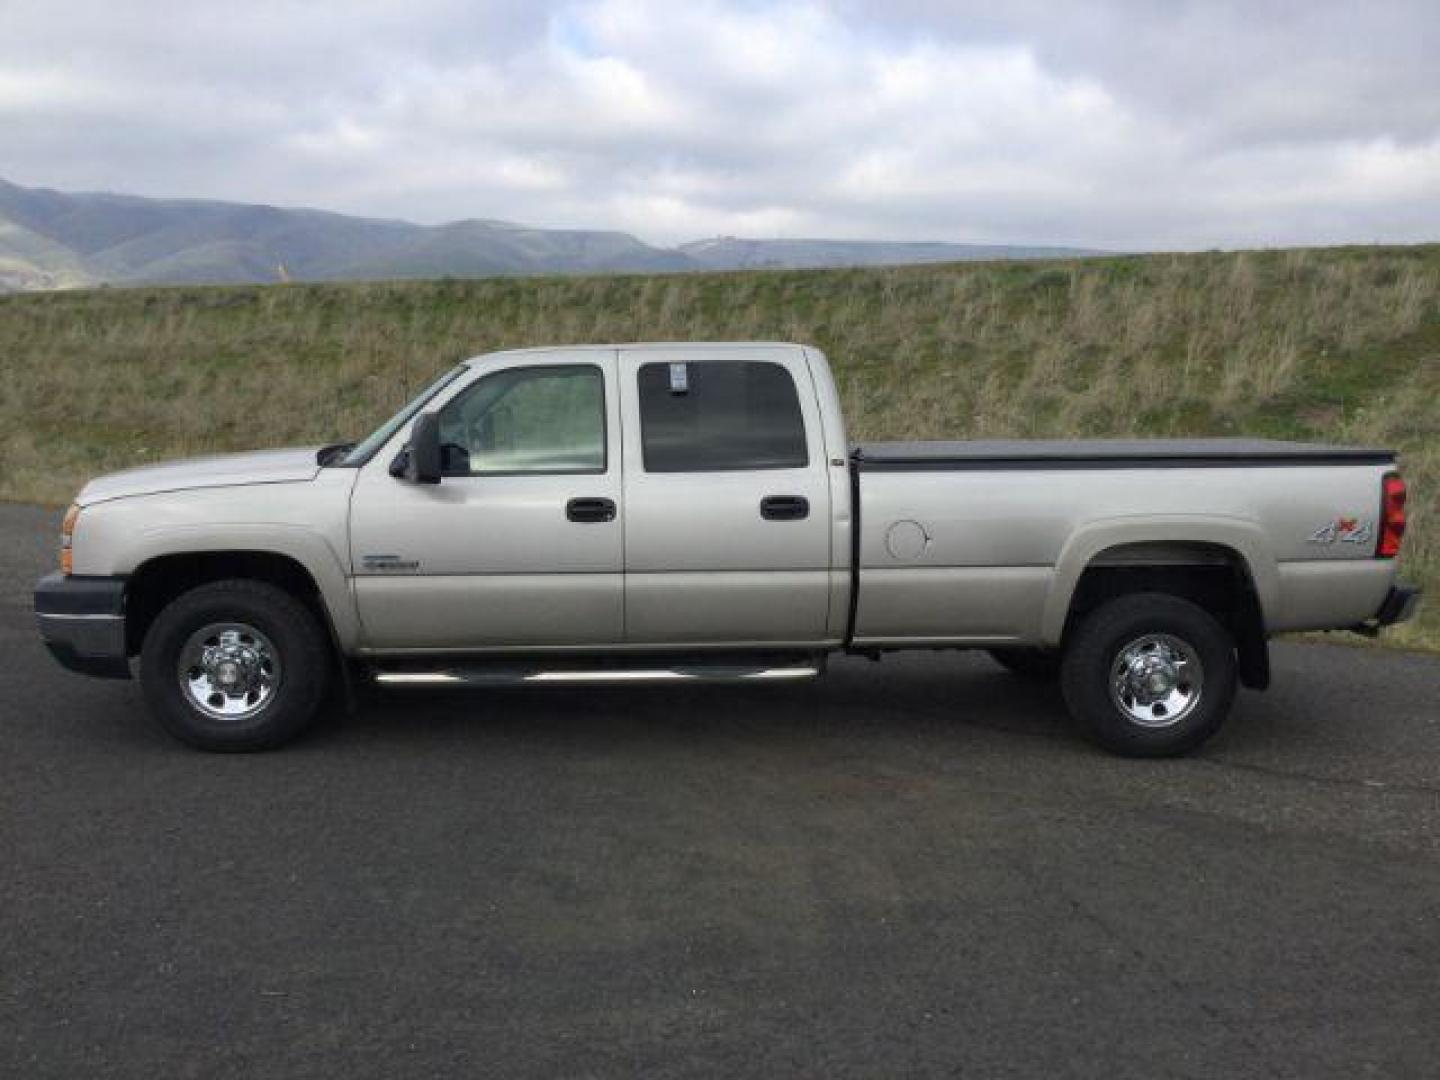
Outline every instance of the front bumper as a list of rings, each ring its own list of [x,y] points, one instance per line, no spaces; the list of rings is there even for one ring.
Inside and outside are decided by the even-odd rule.
[[[63,667],[97,677],[128,679],[132,676],[128,660],[124,608],[125,579],[102,577],[67,577],[54,572],[38,581],[34,593],[34,606],[39,632],[52,655]]]

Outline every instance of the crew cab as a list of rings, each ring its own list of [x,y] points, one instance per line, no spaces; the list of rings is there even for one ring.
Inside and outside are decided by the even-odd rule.
[[[816,677],[832,654],[916,649],[985,649],[1019,675],[1058,679],[1068,708],[1105,748],[1129,755],[1178,755],[1203,743],[1227,717],[1237,685],[1267,686],[1269,637],[1285,631],[1352,629],[1368,633],[1412,615],[1420,593],[1396,582],[1395,562],[1405,525],[1405,489],[1390,451],[1260,440],[1019,441],[849,444],[831,369],[818,348],[777,343],[562,346],[491,353],[452,368],[358,444],[224,456],[134,469],[90,481],[63,519],[61,572],[41,579],[34,595],[40,633],[61,664],[92,675],[139,679],[153,715],[175,737],[209,750],[277,747],[309,726],[332,691],[359,683],[464,685],[708,681],[767,682]]]

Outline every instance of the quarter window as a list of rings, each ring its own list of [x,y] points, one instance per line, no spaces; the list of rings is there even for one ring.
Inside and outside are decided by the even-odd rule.
[[[481,378],[439,412],[440,433],[447,475],[476,475],[514,473],[603,473],[606,468],[603,373],[594,365],[569,365],[508,369]]]
[[[644,467],[648,473],[801,468],[808,466],[804,423],[795,384],[789,372],[778,363],[748,361],[707,361],[691,363],[646,363],[639,368],[638,382]]]

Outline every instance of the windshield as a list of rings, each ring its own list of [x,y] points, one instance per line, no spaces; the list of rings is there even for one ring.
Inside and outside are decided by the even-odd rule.
[[[366,438],[351,449],[338,464],[342,466],[357,466],[365,464],[402,427],[414,417],[432,397],[466,371],[466,365],[461,364],[442,375],[423,390],[397,413]]]

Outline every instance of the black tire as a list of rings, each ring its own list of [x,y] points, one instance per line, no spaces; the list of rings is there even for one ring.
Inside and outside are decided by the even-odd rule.
[[[1021,678],[1038,682],[1053,682],[1059,678],[1061,665],[1061,654],[1059,650],[1031,647],[988,648],[989,655],[1000,665]]]
[[[1225,721],[1235,695],[1237,666],[1234,642],[1224,627],[1207,611],[1188,601],[1165,593],[1138,593],[1111,600],[1089,614],[1071,633],[1062,660],[1061,688],[1071,715],[1086,726],[1104,749],[1132,758],[1184,755],[1207,741]],[[1149,704],[1149,689],[1134,697],[1130,683],[1111,691],[1120,655],[1133,646],[1132,657],[1144,661],[1148,650],[1157,650],[1161,686],[1168,679],[1178,679],[1173,695]],[[1176,656],[1187,661],[1178,667],[1171,662]],[[1194,693],[1193,704],[1180,706]],[[1135,712],[1146,713],[1144,720],[1136,718]],[[1193,677],[1188,682],[1184,673],[1188,669]]]
[[[140,660],[140,680],[154,719],[172,736],[196,748],[220,752],[246,752],[275,748],[297,737],[314,722],[327,692],[332,664],[328,637],[312,610],[293,596],[270,583],[233,578],[202,585],[180,595],[160,612],[145,635]],[[278,673],[260,701],[249,715],[220,718],[207,714],[186,690],[179,669],[181,650],[208,627],[220,624],[242,624],[264,635],[267,657],[273,653]],[[225,702],[218,693],[211,701]]]

